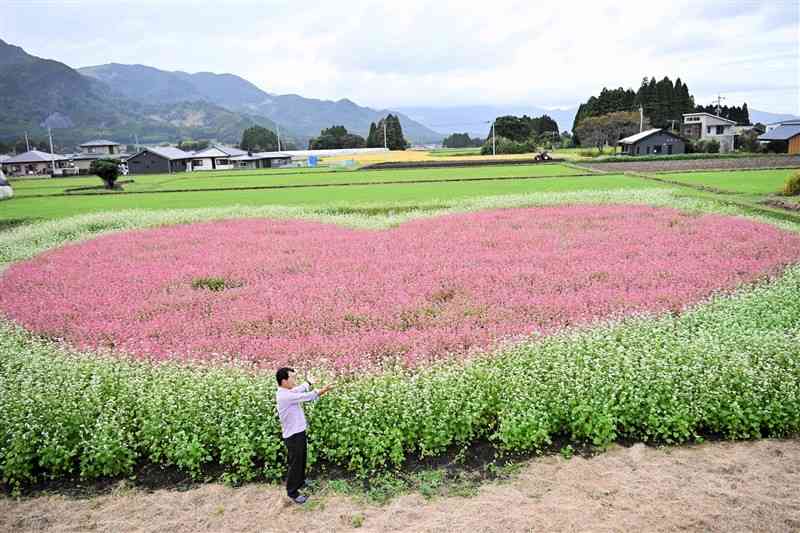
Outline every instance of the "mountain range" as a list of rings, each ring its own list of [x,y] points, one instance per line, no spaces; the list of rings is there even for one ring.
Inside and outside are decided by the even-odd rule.
[[[238,143],[245,128],[255,125],[281,130],[282,137],[294,141],[300,149],[323,129],[335,125],[344,125],[349,131],[366,137],[370,126],[391,112],[399,117],[405,137],[414,143],[436,143],[452,132],[467,132],[474,136],[486,137],[494,117],[505,115],[551,116],[562,131],[570,129],[578,108],[552,109],[524,105],[506,106],[406,107],[378,110],[361,106],[345,98],[336,101],[307,98],[294,94],[274,95],[233,74],[171,72],[144,65],[107,64],[74,69],[57,61],[35,57],[21,48],[0,40],[0,140],[19,139],[25,131],[36,138],[45,138],[48,127],[53,128],[56,145],[70,151],[77,144],[92,138],[103,137],[130,144],[137,138],[142,143],[176,142],[182,139],[206,139],[229,143]],[[750,109],[751,122],[769,123],[794,117]]]
[[[376,122],[390,112],[359,106],[349,100],[329,101],[306,98],[298,95],[275,95],[266,92],[240,77],[230,74],[170,72],[143,65],[110,64],[74,69],[60,62],[32,56],[19,47],[0,41],[0,140],[18,139],[26,132],[35,137],[44,137],[48,126],[53,128],[57,144],[68,149],[90,138],[109,137],[120,142],[132,144],[137,136],[140,143],[176,142],[181,139],[207,139],[230,143],[238,143],[245,128],[259,125],[275,130],[277,121],[283,135],[303,148],[310,137],[335,124],[343,125],[352,132],[366,136],[371,122]],[[442,135],[398,113],[406,137],[413,142],[427,143],[441,141]]]
[[[475,137],[485,138],[489,134],[491,121],[499,116],[511,115],[518,116],[527,115],[532,117],[547,114],[557,122],[560,131],[570,130],[579,106],[563,109],[547,109],[535,106],[516,105],[512,106],[501,106],[474,106],[428,107],[401,107],[397,109],[417,121],[442,134],[457,132],[461,133],[465,132]]]
[[[312,99],[293,94],[279,95],[268,93],[243,78],[230,74],[171,72],[142,65],[123,65],[114,63],[77,69],[80,73],[107,84],[113,91],[135,100],[165,104],[190,101],[206,101],[246,115],[266,117],[281,125],[283,130],[301,138],[308,138],[319,135],[320,131],[333,125],[343,125],[351,132],[366,136],[372,122],[377,122],[389,113],[398,113],[391,110],[376,110],[358,105],[347,99],[335,101]],[[417,143],[438,142],[443,136],[403,115],[399,114],[405,137]]]

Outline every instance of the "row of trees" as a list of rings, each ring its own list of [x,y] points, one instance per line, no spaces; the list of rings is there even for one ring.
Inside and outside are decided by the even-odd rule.
[[[366,141],[363,137],[348,132],[344,126],[339,125],[335,125],[327,129],[323,129],[318,137],[309,140],[309,149],[335,149],[362,148],[366,146]]]
[[[490,127],[487,137],[482,146],[481,154],[490,154],[494,152],[499,154],[520,153],[528,153],[536,151],[538,146],[551,147],[560,140],[561,134],[558,133],[558,123],[546,114],[539,117],[530,117],[526,115],[519,117],[510,115],[497,117],[494,122],[494,133]]]
[[[530,140],[543,134],[550,135],[559,131],[558,124],[552,118],[545,114],[540,117],[529,117],[526,115],[519,117],[509,115],[498,117],[494,120],[495,135],[504,137],[516,142],[525,142]],[[492,132],[490,128],[487,138],[491,138]]]
[[[252,152],[273,151],[278,151],[278,139],[276,133],[262,126],[253,126],[244,130],[239,147],[240,149]]]
[[[442,143],[443,147],[448,148],[461,148],[478,147],[483,146],[484,140],[480,138],[471,138],[468,133],[454,133],[445,138]]]
[[[704,112],[717,115],[735,121],[739,124],[744,125],[751,125],[747,103],[746,102],[741,106],[720,106],[718,114],[717,111],[717,106],[713,105],[703,106],[697,106],[694,112]]]
[[[610,144],[614,144],[619,138],[638,132],[639,124],[638,110],[642,108],[648,127],[679,129],[685,113],[702,112],[717,114],[716,106],[696,106],[687,84],[678,77],[674,84],[668,76],[658,81],[654,78],[644,77],[638,90],[620,88],[614,89],[603,88],[599,96],[593,96],[579,107],[573,125],[576,143],[588,146],[597,146],[601,139]],[[719,115],[742,124],[750,124],[749,111],[745,102],[741,107],[737,106],[721,106]]]
[[[398,117],[391,114],[376,123],[371,123],[369,133],[366,140],[366,146],[371,148],[376,147],[382,147],[386,146],[390,150],[405,150],[410,145],[404,138],[401,125]]]
[[[640,116],[638,112],[624,111],[618,111],[596,116],[587,117],[578,123],[574,131],[575,137],[580,139],[581,146],[593,146],[602,150],[607,145],[614,145],[616,151],[616,144],[618,140],[639,132],[640,128]],[[645,119],[644,129],[649,129],[651,125],[648,119]]]
[[[640,105],[653,127],[664,128],[672,125],[681,123],[683,114],[695,111],[694,97],[690,94],[688,86],[679,78],[673,83],[668,76],[659,81],[654,78],[644,77],[638,90],[620,88],[612,89],[603,88],[599,96],[593,96],[585,103],[580,106],[574,120],[573,131],[577,128],[578,124],[586,118],[600,116],[615,112],[624,112],[637,111]]]
[[[210,146],[210,140],[203,140],[183,139],[177,144],[177,148],[186,151],[197,151],[204,150]]]

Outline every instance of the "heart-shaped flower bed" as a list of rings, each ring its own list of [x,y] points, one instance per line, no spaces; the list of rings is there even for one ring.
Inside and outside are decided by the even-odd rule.
[[[390,230],[356,230],[317,222],[246,219],[211,222],[113,234],[52,251],[11,267],[0,279],[0,310],[32,331],[63,339],[80,348],[111,348],[147,358],[238,358],[272,364],[285,363],[348,366],[382,364],[390,360],[414,365],[446,356],[491,348],[501,341],[638,312],[675,312],[716,292],[769,275],[800,259],[800,236],[749,220],[715,215],[692,215],[672,209],[624,205],[607,206],[587,205],[496,210],[416,220]]]

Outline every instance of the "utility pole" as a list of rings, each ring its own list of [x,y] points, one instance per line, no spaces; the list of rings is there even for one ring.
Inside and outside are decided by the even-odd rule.
[[[276,122],[277,138],[277,149],[280,153],[281,149],[280,136],[280,131],[279,126]]]
[[[492,153],[494,157],[496,154],[496,135],[495,122],[493,119],[492,124]]]
[[[52,137],[51,129],[52,128],[48,127],[48,133],[50,146],[51,156],[52,175],[55,176],[55,166],[54,153]]]
[[[643,110],[643,106],[641,105],[639,106],[640,120],[640,134],[643,130],[643,117],[644,119]]]
[[[388,149],[387,128],[386,120],[385,118],[383,122],[384,142],[384,147],[387,151]]]
[[[718,95],[716,101],[717,102],[716,109],[716,115],[720,117],[721,107],[721,101],[727,98],[723,97],[719,94]]]
[[[25,133],[26,151],[30,151],[29,139],[28,136],[27,132],[25,132]]]

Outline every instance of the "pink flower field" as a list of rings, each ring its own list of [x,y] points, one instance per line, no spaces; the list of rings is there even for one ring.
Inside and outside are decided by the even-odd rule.
[[[113,234],[47,252],[29,261],[12,265],[0,279],[0,312],[34,332],[62,339],[79,348],[114,349],[148,359],[237,359],[272,365],[288,362],[344,368],[379,365],[397,360],[410,366],[453,355],[462,356],[535,333],[543,334],[609,317],[644,312],[676,312],[714,293],[776,273],[788,264],[800,261],[800,236],[750,220],[716,215],[692,215],[664,207],[583,205],[494,210],[411,221],[391,230],[357,230],[315,222],[253,219],[218,221]]]

